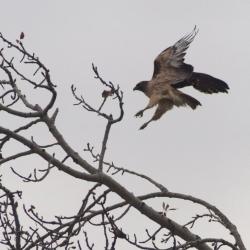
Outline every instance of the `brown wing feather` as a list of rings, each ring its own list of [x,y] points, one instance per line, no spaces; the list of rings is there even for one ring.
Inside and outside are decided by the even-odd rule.
[[[160,72],[165,70],[169,67],[174,67],[179,68],[183,66],[184,64],[184,57],[186,53],[185,52],[188,48],[191,43],[198,32],[195,25],[195,27],[191,33],[183,37],[179,40],[172,46],[166,49],[159,54],[156,58],[154,62],[154,69],[153,78],[155,78]]]

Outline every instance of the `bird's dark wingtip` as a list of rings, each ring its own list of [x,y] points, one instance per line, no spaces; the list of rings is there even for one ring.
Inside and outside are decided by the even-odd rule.
[[[229,89],[229,87],[227,83],[222,80],[219,79],[209,75],[208,74],[193,72],[190,82],[193,86],[196,89],[202,92],[207,94],[220,93],[228,93]]]

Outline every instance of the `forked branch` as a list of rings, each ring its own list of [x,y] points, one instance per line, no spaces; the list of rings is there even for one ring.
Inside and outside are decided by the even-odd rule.
[[[64,248],[68,250],[77,248],[82,250],[84,244],[89,249],[94,250],[98,242],[94,242],[90,239],[91,231],[88,227],[100,227],[103,231],[103,244],[105,248],[113,250],[118,247],[119,241],[128,242],[133,248],[154,250],[163,249],[183,249],[196,248],[200,250],[217,250],[225,246],[235,250],[246,250],[237,228],[219,209],[205,201],[189,195],[171,192],[164,186],[148,176],[126,168],[117,167],[112,161],[110,162],[105,159],[107,147],[113,125],[122,121],[124,115],[123,102],[123,93],[119,87],[101,77],[96,66],[92,65],[94,76],[101,84],[102,95],[97,106],[91,105],[78,91],[73,84],[71,88],[72,94],[77,106],[81,106],[84,110],[94,113],[107,121],[98,153],[88,143],[85,151],[89,152],[97,166],[88,163],[66,140],[64,134],[56,127],[56,120],[59,110],[55,105],[57,95],[56,86],[51,79],[50,71],[34,53],[28,52],[23,43],[24,34],[20,34],[20,39],[15,43],[10,42],[0,32],[0,41],[4,43],[4,48],[0,49],[0,70],[4,73],[5,79],[0,79],[0,113],[20,119],[19,127],[14,126],[6,127],[1,122],[0,131],[1,136],[0,141],[0,169],[5,164],[11,161],[17,162],[19,158],[38,156],[45,161],[47,168],[36,166],[26,174],[21,174],[17,167],[11,169],[22,181],[35,183],[44,181],[51,171],[57,169],[70,176],[85,182],[94,183],[92,187],[85,192],[81,205],[69,216],[65,215],[57,215],[50,219],[45,219],[33,205],[27,206],[23,204],[23,211],[17,204],[22,202],[20,192],[12,192],[0,183],[0,240],[1,244],[13,250],[48,249],[55,249]],[[179,223],[171,219],[171,215],[176,209],[169,206],[167,202],[169,198],[187,201],[191,204],[200,205],[207,210],[202,214],[195,214],[193,218],[187,218],[185,223]],[[198,221],[208,223],[204,218],[208,218],[208,222],[218,222],[233,238],[233,242],[220,238],[200,237],[193,232],[193,228]],[[154,189],[157,188],[160,192],[148,193],[141,195],[132,192],[132,188],[129,184],[118,181],[119,173],[132,175],[142,182],[150,183]],[[130,222],[134,211],[145,219],[145,225],[137,225],[144,236],[142,240],[133,230],[129,230],[127,226]],[[31,97],[22,88],[23,84],[34,91],[45,91],[46,106],[32,101]],[[44,142],[34,128],[41,124],[45,125],[50,139]],[[25,230],[19,217],[20,210],[34,223]],[[6,148],[11,141],[22,147],[8,156]],[[20,70],[20,64],[35,67],[33,74],[29,75]],[[113,102],[118,109],[118,114],[106,111],[106,102]],[[162,208],[150,203],[151,198],[160,201]],[[16,56],[8,58],[8,50],[13,50]],[[118,227],[122,222],[124,227]]]

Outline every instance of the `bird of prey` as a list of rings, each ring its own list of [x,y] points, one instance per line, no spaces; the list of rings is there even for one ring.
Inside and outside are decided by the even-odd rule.
[[[143,92],[149,99],[148,105],[143,109],[136,113],[135,117],[142,117],[145,110],[149,109],[157,105],[157,108],[152,118],[141,126],[140,129],[144,129],[149,123],[160,118],[164,113],[173,108],[173,106],[188,106],[194,109],[202,103],[177,89],[188,86],[192,86],[199,91],[209,94],[221,92],[227,93],[229,88],[227,84],[223,81],[207,74],[201,73],[193,72],[193,66],[188,64],[184,63],[184,58],[186,51],[198,32],[196,25],[191,33],[183,37],[172,46],[166,49],[159,54],[154,61],[154,70],[152,78],[150,81],[141,81],[135,86],[133,90],[138,90]]]

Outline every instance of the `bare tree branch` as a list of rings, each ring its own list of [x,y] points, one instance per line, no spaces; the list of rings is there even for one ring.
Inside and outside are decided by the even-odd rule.
[[[106,120],[103,137],[100,144],[100,151],[95,153],[94,148],[87,144],[85,151],[89,152],[97,166],[90,165],[65,139],[63,133],[59,131],[56,125],[56,120],[59,110],[55,105],[57,95],[56,86],[51,80],[50,71],[34,53],[28,52],[23,44],[24,32],[20,34],[20,38],[15,44],[8,40],[0,32],[0,40],[4,44],[4,48],[0,49],[0,69],[3,73],[5,79],[0,79],[1,90],[0,99],[0,113],[17,118],[21,121],[28,118],[28,122],[17,123],[22,125],[13,130],[8,127],[0,126],[0,165],[29,156],[38,156],[44,160],[47,166],[44,170],[36,165],[29,175],[22,174],[15,168],[11,168],[12,172],[25,182],[31,182],[35,183],[44,181],[52,169],[57,169],[70,176],[85,182],[94,182],[93,187],[86,191],[82,200],[82,204],[69,216],[63,215],[56,215],[51,219],[45,219],[33,205],[29,206],[23,204],[23,212],[32,222],[25,231],[19,216],[18,204],[22,201],[21,192],[12,192],[0,183],[0,244],[14,250],[45,249],[83,249],[82,244],[92,250],[99,242],[91,243],[89,227],[95,226],[103,230],[103,240],[104,248],[108,250],[114,250],[120,241],[128,242],[133,248],[146,249],[184,249],[195,248],[201,250],[219,249],[225,246],[235,250],[246,250],[245,246],[235,225],[216,207],[205,201],[192,196],[168,191],[166,187],[146,175],[124,168],[118,167],[112,162],[106,161],[106,153],[113,125],[122,121],[124,115],[123,104],[123,93],[120,89],[119,85],[115,86],[112,82],[104,80],[100,75],[96,66],[92,65],[94,76],[98,81],[103,91],[98,107],[92,106],[78,91],[74,85],[71,86],[71,91],[77,106],[81,106],[85,110],[93,113]],[[207,209],[203,214],[197,214],[192,218],[187,218],[184,225],[172,220],[170,210],[177,210],[161,200],[169,198],[179,199]],[[198,220],[203,223],[217,222],[233,237],[234,243],[221,238],[201,237],[193,232],[193,227]],[[161,192],[148,193],[139,196],[131,192],[129,183],[124,184],[116,178],[119,173],[132,175],[139,180],[149,183]],[[137,225],[147,238],[142,239],[133,232],[129,232],[126,227],[129,222],[131,211],[136,211],[145,218],[145,225]],[[33,103],[30,97],[24,93],[21,82],[34,91],[45,91],[46,104]],[[32,128],[39,124],[43,124],[47,130],[48,136],[52,137],[52,142],[40,143],[41,136]],[[12,155],[5,156],[5,149],[9,141],[17,143],[21,149]],[[105,106],[109,101],[119,109],[118,115],[107,111]],[[162,201],[162,211],[156,206],[150,206],[149,199],[156,199]],[[35,68],[31,76],[20,69],[20,65]],[[8,53],[11,49],[19,56],[9,57]],[[123,228],[118,226],[123,222]]]

